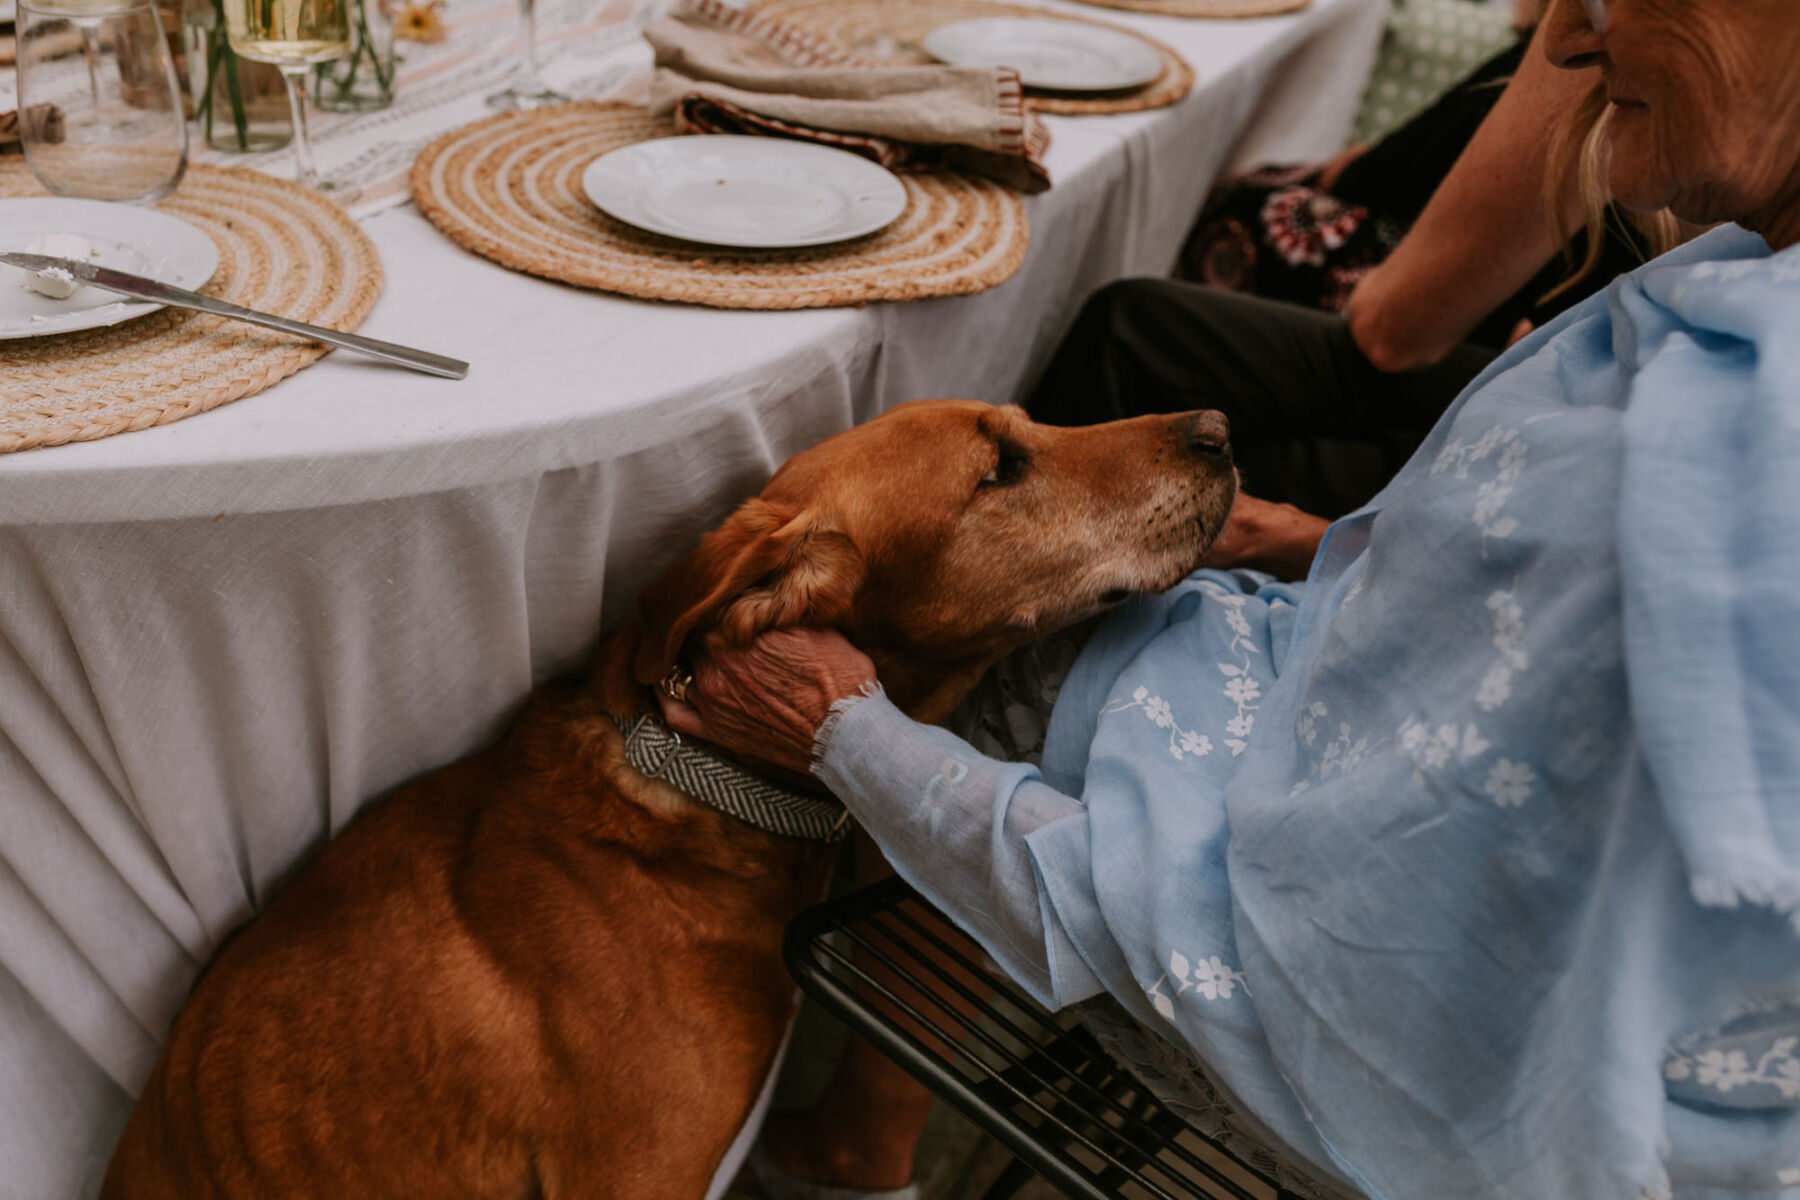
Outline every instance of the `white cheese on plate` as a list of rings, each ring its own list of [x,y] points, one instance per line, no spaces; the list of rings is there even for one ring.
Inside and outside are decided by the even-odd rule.
[[[84,238],[74,234],[53,233],[40,236],[27,248],[29,253],[86,261],[96,254],[95,248]],[[50,268],[43,271],[27,273],[27,285],[33,290],[53,299],[67,299],[80,285],[69,272],[60,268]]]

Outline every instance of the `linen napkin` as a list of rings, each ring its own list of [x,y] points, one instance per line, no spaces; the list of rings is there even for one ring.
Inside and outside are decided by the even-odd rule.
[[[1040,118],[1026,108],[1018,73],[1012,68],[886,65],[859,59],[794,25],[749,15],[713,0],[683,0],[677,9],[645,30],[657,63],[648,102],[653,113],[670,113],[681,132],[766,134],[809,140],[858,152],[892,170],[960,169],[983,175],[1025,192],[1039,192],[1051,186],[1042,158],[1050,136]]]

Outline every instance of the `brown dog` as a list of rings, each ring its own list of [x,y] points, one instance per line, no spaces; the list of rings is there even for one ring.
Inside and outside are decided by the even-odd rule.
[[[651,687],[689,652],[789,625],[835,625],[871,656],[892,700],[921,721],[940,720],[999,655],[1139,591],[1169,587],[1192,569],[1224,521],[1236,490],[1218,414],[1149,417],[1078,430],[1035,426],[1018,410],[949,400],[905,405],[793,458],[767,487],[640,596],[641,619],[603,642],[591,681],[538,691],[500,744],[409,784],[359,818],[219,953],[178,1018],[113,1157],[102,1194],[111,1200],[211,1198],[700,1197],[751,1108],[791,1014],[792,992],[778,953],[784,924],[820,893],[829,855],[822,843],[771,835],[739,822],[626,765],[615,721],[656,710]]]

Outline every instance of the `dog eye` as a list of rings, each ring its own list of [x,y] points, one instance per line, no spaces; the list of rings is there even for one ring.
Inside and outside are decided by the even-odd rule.
[[[1018,450],[1002,446],[999,450],[997,461],[980,482],[981,486],[1008,486],[1016,483],[1022,478],[1029,463],[1028,457]]]

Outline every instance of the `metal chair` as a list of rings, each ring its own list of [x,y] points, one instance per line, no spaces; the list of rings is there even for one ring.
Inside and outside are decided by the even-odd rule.
[[[1005,1200],[1036,1172],[1073,1200],[1299,1200],[1272,1178],[1170,1113],[1147,1089],[1107,1055],[1084,1028],[1051,1015],[985,962],[983,952],[901,880],[895,878],[804,912],[787,929],[784,949],[787,966],[802,990],[991,1135],[1016,1156],[986,1193],[986,1200]]]

